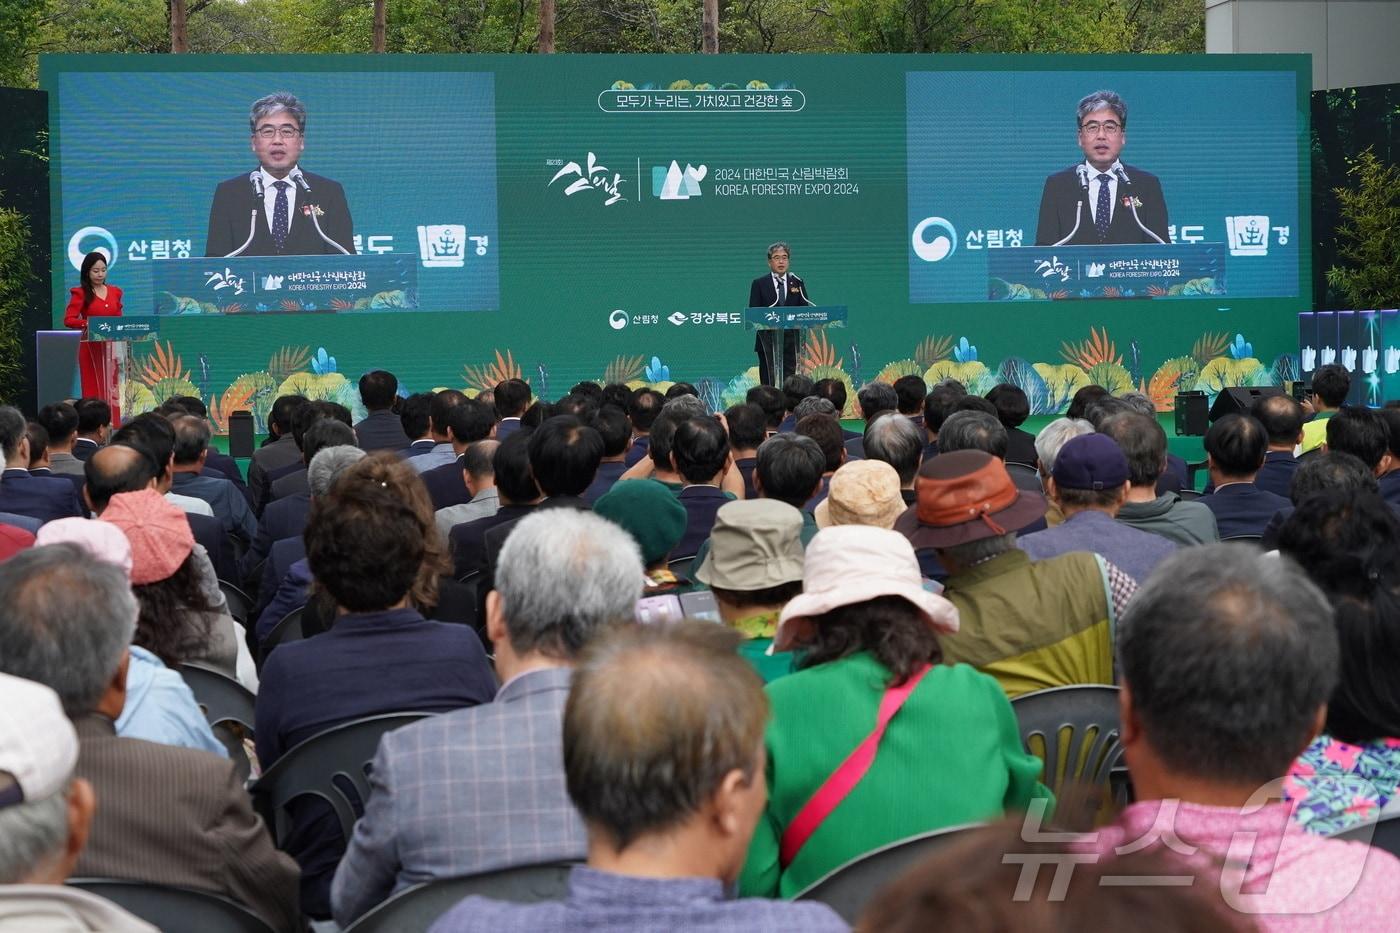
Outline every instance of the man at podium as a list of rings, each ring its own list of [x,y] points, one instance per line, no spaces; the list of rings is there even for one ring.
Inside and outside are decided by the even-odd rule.
[[[770,245],[767,250],[767,261],[771,272],[752,280],[748,307],[807,306],[814,304],[809,299],[804,281],[789,271],[790,251],[788,244],[780,241]],[[777,361],[776,332],[770,329],[757,331],[754,348],[759,357],[760,383],[768,385],[775,385],[773,363]],[[796,373],[800,333],[798,329],[782,330],[781,370],[784,377]]]
[[[1127,104],[1114,91],[1100,90],[1085,97],[1078,103],[1078,143],[1085,160],[1047,177],[1043,190],[1035,242],[1037,246],[1059,245],[1168,243],[1168,211],[1159,178],[1136,166],[1123,164],[1119,157],[1126,143]]]

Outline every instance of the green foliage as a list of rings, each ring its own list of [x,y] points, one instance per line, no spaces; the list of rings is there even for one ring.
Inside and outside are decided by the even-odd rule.
[[[982,0],[745,0],[720,6],[720,50],[739,53],[826,52],[1203,52],[1204,10],[1198,0]],[[170,43],[168,0],[0,0],[0,83],[33,87],[37,78],[36,55],[41,52],[168,52]],[[373,5],[366,0],[187,0],[187,33],[192,52],[354,53],[370,51]],[[532,52],[536,49],[539,0],[387,0],[386,51],[404,53]],[[562,52],[694,53],[700,51],[701,5],[693,0],[559,0],[556,13],[556,48]]]
[[[1335,192],[1340,206],[1342,221],[1338,229],[1338,254],[1344,264],[1332,266],[1327,273],[1328,282],[1340,291],[1354,309],[1372,309],[1390,307],[1400,301],[1400,167],[1385,164],[1368,148],[1354,161],[1348,174],[1357,180],[1355,188],[1336,188]]]
[[[0,208],[0,399],[13,404],[17,399],[24,379],[21,366],[23,313],[29,297],[28,287],[31,274],[28,255],[29,231],[27,219],[18,211],[8,208]]]

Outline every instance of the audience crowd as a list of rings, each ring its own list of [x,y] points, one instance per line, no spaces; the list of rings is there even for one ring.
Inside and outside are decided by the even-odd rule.
[[[1383,929],[1400,908],[1400,860],[1353,838],[1400,811],[1400,406],[1349,407],[1346,369],[1319,367],[1305,402],[1277,393],[1211,423],[1196,467],[1173,453],[1149,398],[1087,386],[1034,434],[1026,392],[1008,382],[978,397],[952,379],[930,386],[915,375],[859,387],[797,375],[716,413],[684,382],[666,392],[583,382],[552,403],[515,378],[473,397],[454,390],[406,395],[383,369],[361,377],[362,421],[341,404],[284,395],[270,405],[267,440],[244,462],[216,447],[204,403],[181,395],[118,426],[101,400],[53,401],[34,416],[0,409],[0,930],[153,930],[150,920],[99,896],[98,877],[219,895],[278,931],[349,929],[429,882],[562,865],[552,898],[526,903],[487,884],[436,919],[435,931],[660,930],[1067,930],[1129,923],[1150,930]],[[1116,696],[1112,801],[1045,767],[1019,716],[1042,690],[1091,686]],[[859,918],[823,892],[916,836],[930,855],[870,879]],[[349,747],[363,748],[369,790],[284,794],[289,775],[346,768]]]

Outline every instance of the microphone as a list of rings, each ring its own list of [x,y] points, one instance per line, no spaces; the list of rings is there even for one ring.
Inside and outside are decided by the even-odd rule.
[[[1052,248],[1061,246],[1067,244],[1075,235],[1079,229],[1082,217],[1082,213],[1085,201],[1081,199],[1076,203],[1076,220],[1074,226],[1069,233],[1063,238],[1050,245]]]
[[[261,170],[255,170],[250,172],[248,177],[254,193],[255,198],[260,201],[264,198],[264,187],[262,181]]]
[[[1149,228],[1145,226],[1138,215],[1136,199],[1130,195],[1125,200],[1137,226],[1159,245],[1166,245],[1165,241],[1157,234]],[[1113,171],[1118,177],[1120,182],[1126,187],[1131,187],[1131,182],[1121,164],[1114,167]]]
[[[291,173],[292,180],[306,193],[310,193],[311,189],[301,170],[298,168]]]
[[[1075,168],[1078,175],[1081,187],[1087,191],[1089,185],[1088,170],[1086,166],[1082,163]]]

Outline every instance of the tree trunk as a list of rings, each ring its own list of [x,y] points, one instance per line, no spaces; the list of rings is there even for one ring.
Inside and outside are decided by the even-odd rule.
[[[718,54],[719,50],[718,33],[718,0],[703,0],[702,15],[702,54]]]
[[[373,28],[372,51],[376,53],[384,53],[386,44],[386,0],[374,0],[373,13]]]
[[[540,54],[551,54],[555,52],[555,20],[556,4],[555,0],[539,0],[539,32],[537,48]]]
[[[169,0],[169,19],[172,53],[185,53],[189,51],[186,26],[186,5],[185,0]]]

